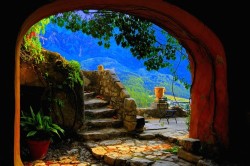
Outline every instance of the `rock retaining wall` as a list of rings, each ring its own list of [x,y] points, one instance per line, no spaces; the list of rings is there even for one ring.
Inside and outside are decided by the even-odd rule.
[[[84,84],[85,82],[84,89],[86,90],[93,91],[98,94],[102,95],[106,100],[110,101],[110,105],[115,109],[117,110],[118,114],[118,118],[123,120],[124,127],[128,129],[128,131],[132,131],[135,130],[136,125],[137,121],[136,118],[137,112],[136,110],[137,106],[135,101],[132,97],[131,99],[130,96],[123,85],[120,81],[120,80],[115,73],[111,70],[100,70],[98,71],[82,71],[85,78],[84,79]]]

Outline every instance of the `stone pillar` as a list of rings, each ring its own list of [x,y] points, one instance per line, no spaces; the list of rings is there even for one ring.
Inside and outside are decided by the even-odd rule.
[[[137,120],[136,117],[137,113],[136,108],[137,106],[133,98],[125,98],[124,103],[124,110],[125,108],[124,115],[124,119],[123,124],[124,122],[124,126],[128,131],[132,131],[135,130],[137,124]]]

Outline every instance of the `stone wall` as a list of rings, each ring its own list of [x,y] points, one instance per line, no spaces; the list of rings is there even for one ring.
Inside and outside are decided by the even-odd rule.
[[[159,109],[159,107],[158,103],[152,103],[151,107],[145,108],[137,108],[137,115],[144,116],[142,117],[149,118],[161,118],[165,116],[165,111],[164,113],[162,109]],[[174,107],[169,107],[169,109],[173,109],[177,111],[175,115],[177,116],[175,117],[186,117],[188,116],[186,111],[185,111],[181,108],[176,106]]]
[[[159,118],[164,117],[165,114],[166,113],[159,109],[159,103],[151,103],[151,107],[145,108],[138,108],[134,99],[130,97],[130,96],[123,85],[120,81],[115,72],[111,70],[105,70],[102,66],[101,70],[91,71],[82,71],[84,78],[84,89],[88,91],[92,91],[104,97],[106,101],[110,101],[110,105],[117,110],[118,118],[123,120],[124,127],[125,127],[130,131],[135,130],[137,124],[137,120],[136,116],[139,115],[145,118],[149,117],[150,118]],[[173,109],[177,110],[176,115],[178,117],[183,117],[187,116],[186,112],[182,109],[173,107],[168,109]]]
[[[61,85],[64,80],[64,73],[57,70],[60,61],[63,63],[67,61],[59,54],[54,52],[44,50],[42,52],[45,56],[46,61],[39,64],[34,64],[21,61],[20,66],[21,102],[21,110],[25,111],[29,111],[30,104],[34,109],[36,111],[40,109],[45,113],[51,115],[54,121],[64,127],[76,130],[80,128],[83,124],[83,86],[77,85],[75,86],[74,91],[58,87],[57,86]],[[45,81],[43,74],[47,72],[49,77],[55,86],[50,86],[46,80]],[[62,107],[58,106],[59,101],[62,105]],[[52,99],[51,103],[49,101]]]
[[[124,124],[124,127],[128,129],[130,131],[135,130],[136,124],[136,117],[137,113],[136,108],[137,106],[133,98],[130,98],[130,96],[123,85],[120,81],[120,80],[115,73],[111,70],[107,70],[101,69],[103,70],[93,71],[82,71],[85,78],[84,79],[84,89],[89,91],[93,91],[98,94],[102,95],[105,99],[106,100],[110,101],[110,106],[111,104],[114,109],[116,109],[118,114],[118,118],[123,120]]]

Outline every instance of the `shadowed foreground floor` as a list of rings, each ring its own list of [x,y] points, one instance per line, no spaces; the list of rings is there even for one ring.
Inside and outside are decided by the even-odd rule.
[[[137,166],[143,165],[164,166],[168,165],[175,166],[192,166],[197,164],[189,162],[178,157],[177,154],[170,150],[179,147],[174,142],[179,139],[187,138],[188,136],[187,126],[185,122],[185,118],[177,118],[177,124],[174,119],[169,119],[169,125],[166,119],[156,119],[145,119],[146,123],[144,127],[144,131],[140,133],[135,133],[131,134],[131,137],[111,138],[107,140],[97,141],[80,142],[75,139],[69,139],[55,145],[51,145],[47,155],[43,160],[39,160],[33,161],[28,159],[23,161],[25,166],[96,166],[106,166],[110,165],[121,166]]]

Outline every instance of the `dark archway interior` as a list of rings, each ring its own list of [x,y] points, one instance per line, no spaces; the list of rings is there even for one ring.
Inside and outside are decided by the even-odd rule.
[[[192,14],[206,24],[211,29],[212,29],[219,38],[222,43],[226,53],[227,73],[226,77],[227,83],[226,89],[228,90],[229,104],[229,123],[228,125],[229,133],[228,137],[229,141],[229,151],[237,151],[238,155],[234,157],[243,160],[246,154],[242,149],[242,139],[248,140],[249,138],[244,131],[249,130],[249,122],[248,118],[249,112],[242,104],[243,98],[239,97],[245,92],[245,87],[242,78],[238,73],[243,73],[246,65],[242,61],[237,55],[243,55],[240,49],[242,46],[230,40],[235,37],[237,39],[240,32],[236,34],[229,31],[227,29],[236,30],[238,27],[230,22],[232,14],[230,13],[232,8],[228,7],[224,9],[222,14],[221,10],[221,6],[214,5],[212,2],[203,2],[198,4],[176,1],[170,1],[173,3]],[[4,129],[1,131],[6,131],[6,124],[8,124],[10,131],[6,133],[5,138],[8,143],[4,142],[6,149],[4,159],[3,161],[7,161],[5,165],[14,165],[14,158],[13,154],[14,144],[13,146],[14,139],[14,135],[13,131],[14,127],[15,106],[18,99],[16,96],[18,91],[14,90],[14,77],[15,56],[5,56],[3,60],[1,58],[2,67],[2,71],[8,71],[8,75],[4,73],[4,81],[3,92],[9,91],[4,94],[4,110],[8,110],[3,119],[4,123],[0,126]],[[46,1],[29,2],[25,1],[20,1],[15,5],[11,4],[7,4],[18,16],[15,21],[15,25],[10,28],[6,26],[6,32],[9,32],[8,41],[4,51],[7,51],[2,55],[15,55],[16,40],[22,24],[27,17],[36,9],[47,3]],[[249,147],[249,143],[245,140],[246,144],[244,147]],[[38,20],[34,15],[33,22]],[[228,117],[219,116],[222,120]],[[68,10],[68,8],[65,3],[65,10]],[[217,101],[218,97],[214,99]],[[224,20],[223,24],[221,20]],[[222,101],[224,99],[218,99]],[[161,8],[160,4],[158,7]]]
[[[37,102],[42,100],[41,99],[41,98],[43,94],[44,90],[45,89],[41,87],[29,86],[22,85],[20,89],[21,91],[21,105],[21,110],[29,110],[29,108],[31,105],[34,110],[39,110],[40,107],[41,109],[41,105],[42,103]],[[22,96],[26,96],[24,97],[22,97]]]

